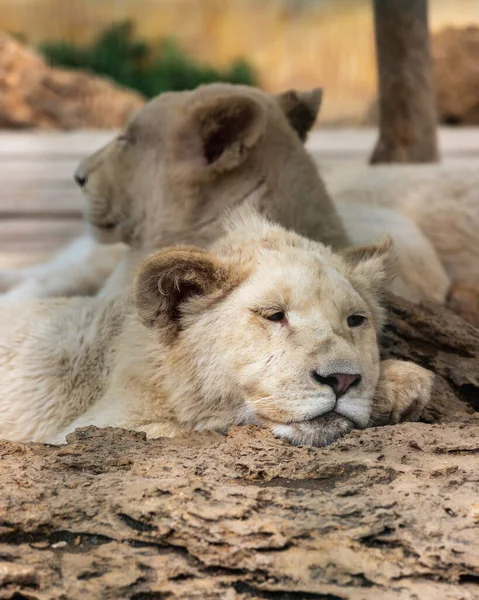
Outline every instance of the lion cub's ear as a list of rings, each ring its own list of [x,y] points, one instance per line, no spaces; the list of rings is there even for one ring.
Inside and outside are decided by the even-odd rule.
[[[377,295],[381,295],[385,288],[394,278],[396,274],[396,257],[391,239],[388,235],[381,243],[349,248],[341,252],[342,255],[350,269],[351,278],[360,293],[362,292]]]
[[[322,102],[323,92],[321,88],[314,89],[301,92],[290,90],[276,96],[279,104],[286,116],[290,124],[297,133],[301,141],[304,142],[316,119]]]
[[[151,256],[140,266],[133,289],[133,298],[140,320],[148,327],[158,326],[167,328],[173,332],[179,330],[179,321],[182,314],[182,305],[194,297],[209,301],[204,304],[204,309],[208,306],[212,299],[216,299],[233,287],[233,278],[228,270],[222,266],[214,255],[205,251],[192,247],[183,247],[179,246],[163,250]]]
[[[200,136],[204,160],[217,170],[232,170],[241,164],[247,157],[250,150],[258,141],[265,131],[266,125],[265,108],[253,99],[246,96],[237,95],[211,100],[197,108],[194,113],[193,118]]]

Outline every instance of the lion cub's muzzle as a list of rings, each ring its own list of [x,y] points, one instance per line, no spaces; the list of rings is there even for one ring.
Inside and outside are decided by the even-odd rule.
[[[281,424],[276,424],[270,427],[274,435],[283,439],[294,445],[327,446],[347,434],[355,428],[355,424],[349,419],[332,411],[311,420],[287,425]]]

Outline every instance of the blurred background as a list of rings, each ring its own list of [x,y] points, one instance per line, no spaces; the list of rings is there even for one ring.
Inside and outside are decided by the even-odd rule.
[[[0,48],[0,126],[14,128],[33,126],[71,128],[84,126],[101,127],[118,126],[122,118],[121,103],[134,105],[164,90],[192,88],[200,83],[221,79],[238,83],[256,84],[272,92],[321,85],[326,91],[321,114],[321,124],[335,126],[371,124],[375,122],[376,72],[372,0],[0,0],[0,30],[12,37],[1,39]],[[439,117],[441,122],[449,124],[479,124],[479,0],[429,0],[429,18]],[[56,92],[66,102],[74,103],[75,87],[84,87],[83,96],[99,96],[108,89],[93,89],[92,82],[69,80],[66,72],[52,72],[48,91],[35,79],[43,68],[33,50],[40,53],[50,65],[70,69],[83,68],[89,72],[105,75],[122,85],[136,90],[140,94],[123,97],[118,93],[118,114],[90,117],[72,114],[55,117],[52,104]],[[49,110],[29,105],[51,104]],[[37,93],[39,99],[23,97]]]

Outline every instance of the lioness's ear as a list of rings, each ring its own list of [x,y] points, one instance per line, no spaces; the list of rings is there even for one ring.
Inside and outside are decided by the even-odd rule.
[[[277,95],[277,99],[289,122],[298,135],[300,139],[304,142],[316,119],[322,102],[323,92],[321,88],[316,88],[311,90],[300,92],[290,90],[281,94]]]
[[[134,286],[134,302],[141,321],[148,327],[159,326],[166,327],[173,331],[178,331],[182,305],[193,297],[202,298],[216,298],[232,286],[232,278],[228,270],[222,266],[213,254],[193,247],[177,247],[164,250],[150,257],[140,266]]]
[[[351,270],[351,277],[359,289],[377,294],[381,294],[384,290],[387,284],[391,282],[394,278],[396,274],[395,270],[396,256],[393,249],[393,244],[391,239],[388,235],[382,243],[374,244],[358,247],[348,248],[341,253]]]
[[[204,161],[218,170],[231,170],[235,168],[245,160],[250,149],[254,146],[265,131],[266,123],[265,109],[253,99],[246,96],[239,95],[215,99],[197,108],[194,114],[194,119],[200,135]]]

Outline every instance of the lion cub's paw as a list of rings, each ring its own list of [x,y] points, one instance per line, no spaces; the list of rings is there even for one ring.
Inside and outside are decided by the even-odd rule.
[[[279,424],[271,425],[270,428],[274,435],[289,442],[294,445],[327,446],[343,436],[355,428],[354,424],[347,418],[334,413],[330,413],[308,421],[286,424]]]
[[[369,426],[392,424],[408,421],[417,421],[430,400],[434,374],[427,370],[411,362],[396,360],[387,360],[382,362],[380,376],[374,399],[373,409]]]

